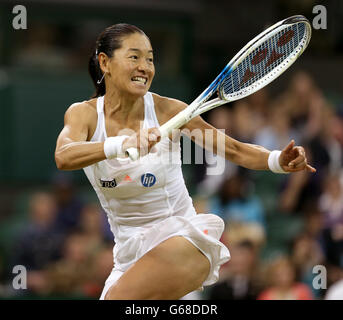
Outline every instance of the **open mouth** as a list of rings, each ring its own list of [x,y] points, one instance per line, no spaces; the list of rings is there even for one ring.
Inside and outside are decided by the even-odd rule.
[[[132,81],[140,83],[145,85],[146,84],[148,79],[144,77],[136,76],[138,77],[135,77],[131,78]]]

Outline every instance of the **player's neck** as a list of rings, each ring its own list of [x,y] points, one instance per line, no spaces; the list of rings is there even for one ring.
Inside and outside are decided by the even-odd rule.
[[[106,92],[104,100],[104,109],[106,114],[110,116],[116,114],[116,116],[120,116],[125,118],[129,116],[129,114],[131,118],[134,114],[140,114],[141,112],[142,106],[144,106],[144,102],[143,97],[139,97],[125,94],[126,93],[119,93],[118,91],[110,90]]]

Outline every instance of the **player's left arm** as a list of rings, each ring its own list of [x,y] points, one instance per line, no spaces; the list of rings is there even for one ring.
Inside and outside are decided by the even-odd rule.
[[[193,141],[199,145],[199,141],[203,144],[200,146],[211,152],[221,155],[225,155],[225,158],[243,167],[254,170],[269,170],[268,159],[271,151],[261,146],[247,143],[241,142],[227,135],[214,127],[201,118],[201,116],[197,116],[187,123],[181,128],[182,132],[190,137]],[[282,151],[279,158],[279,163],[283,170],[287,172],[295,172],[305,170],[312,172],[317,170],[308,164],[305,151],[302,146],[295,146],[293,139]],[[172,99],[173,103],[173,107],[168,109],[172,110],[171,117],[187,107],[187,105],[181,101]],[[201,129],[201,140],[196,135],[191,133],[198,131],[194,129]],[[206,139],[206,136],[212,136],[212,139]]]

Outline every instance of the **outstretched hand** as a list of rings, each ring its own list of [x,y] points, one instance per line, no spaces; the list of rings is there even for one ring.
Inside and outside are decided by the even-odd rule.
[[[316,172],[316,169],[309,165],[307,162],[305,151],[303,147],[301,146],[294,146],[295,144],[294,140],[291,140],[291,141],[282,151],[280,155],[279,162],[283,170],[287,172],[295,172],[305,170],[313,173]]]

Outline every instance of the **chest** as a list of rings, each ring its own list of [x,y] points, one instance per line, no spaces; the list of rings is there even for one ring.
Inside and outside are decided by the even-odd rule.
[[[112,136],[125,135],[131,135],[143,128],[144,122],[144,117],[140,117],[130,118],[126,120],[117,119],[113,117],[104,117],[104,126],[106,133],[108,137]]]

